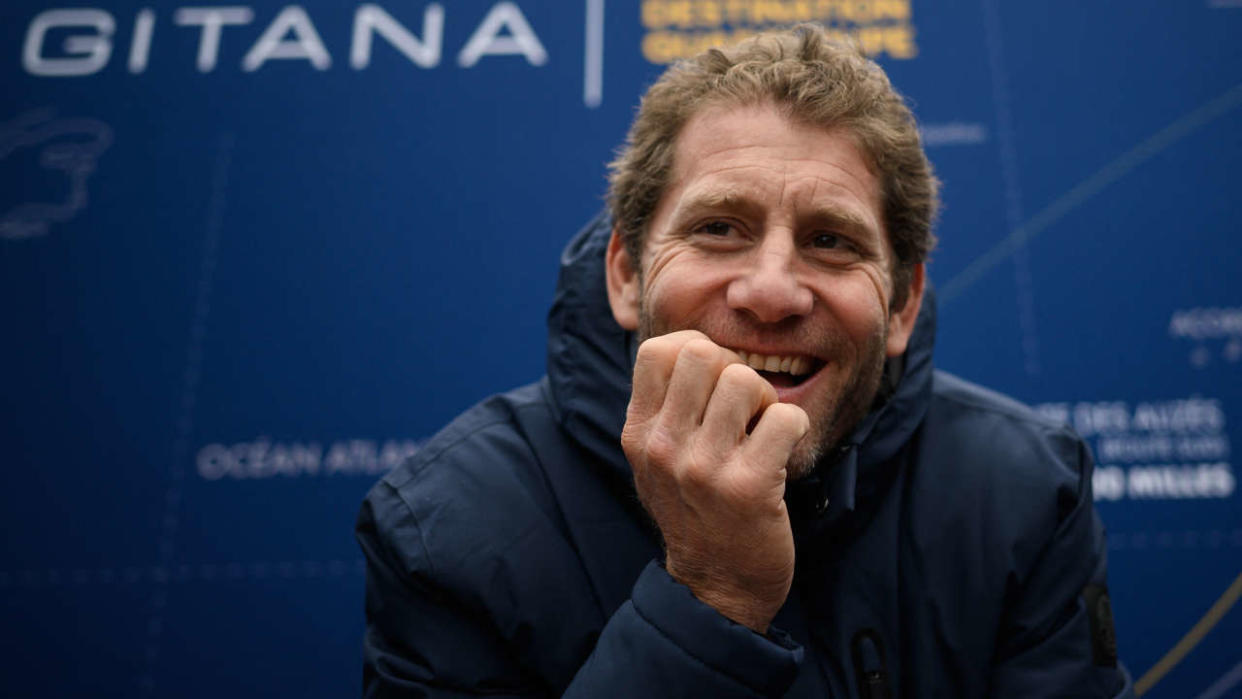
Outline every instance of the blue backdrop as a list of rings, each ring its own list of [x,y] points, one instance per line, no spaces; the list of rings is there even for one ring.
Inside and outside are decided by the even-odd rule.
[[[1242,9],[1240,0],[1094,2],[970,0],[574,0],[559,2],[471,0],[185,6],[112,0],[105,5],[58,7],[14,0],[0,5],[0,455],[0,600],[0,685],[8,696],[346,696],[359,690],[363,571],[351,525],[365,489],[454,415],[487,394],[532,380],[543,371],[544,322],[561,246],[602,204],[605,164],[623,137],[638,97],[669,60],[755,27],[813,18],[859,38],[914,103],[947,200],[930,275],[941,292],[940,366],[1018,397],[1076,426],[1098,453],[1097,502],[1110,534],[1111,580],[1122,656],[1151,697],[1242,697],[1242,510],[1231,444],[1242,441],[1242,249],[1237,243],[1242,132]]]

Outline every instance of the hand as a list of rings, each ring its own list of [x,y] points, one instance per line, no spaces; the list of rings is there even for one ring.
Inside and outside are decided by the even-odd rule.
[[[764,634],[788,594],[794,571],[794,543],[784,499],[787,460],[809,428],[809,418],[799,406],[777,402],[776,390],[730,350],[720,347],[698,331],[686,330],[650,339],[640,345],[634,371],[633,390],[620,442],[633,469],[639,498],[662,532],[666,549],[666,567],[672,577],[690,588],[696,597],[735,621]]]

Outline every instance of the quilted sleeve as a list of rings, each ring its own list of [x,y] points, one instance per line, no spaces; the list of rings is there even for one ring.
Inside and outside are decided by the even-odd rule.
[[[990,683],[990,695],[997,697],[1133,697],[1133,690],[1128,673],[1118,659],[1106,584],[1107,556],[1104,530],[1093,503],[1091,484],[1093,466],[1089,450],[1079,439],[1066,437],[1062,440],[1065,466],[1077,473],[1076,484],[1059,492],[1062,515],[1058,524],[1025,580],[1021,583],[1003,618],[999,645]]]

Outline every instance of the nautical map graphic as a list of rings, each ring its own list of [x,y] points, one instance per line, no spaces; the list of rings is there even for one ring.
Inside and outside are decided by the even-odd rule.
[[[38,149],[37,166],[46,171],[63,174],[63,183],[47,194],[49,200],[20,203],[0,213],[0,239],[14,240],[41,237],[48,233],[52,224],[66,223],[88,204],[87,183],[101,154],[113,143],[113,131],[107,124],[91,118],[57,118],[53,109],[45,108],[26,112],[7,122],[0,123],[0,167],[12,167],[10,157],[28,148]]]

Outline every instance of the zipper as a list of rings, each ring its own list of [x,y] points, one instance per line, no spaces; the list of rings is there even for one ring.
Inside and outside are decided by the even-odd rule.
[[[873,629],[867,628],[859,631],[854,635],[851,645],[856,684],[862,699],[891,699],[892,695],[886,670],[883,644],[878,633]]]

